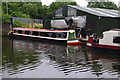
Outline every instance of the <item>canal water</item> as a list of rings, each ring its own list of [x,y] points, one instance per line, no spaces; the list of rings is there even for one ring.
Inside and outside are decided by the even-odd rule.
[[[119,78],[120,76],[120,55],[118,54],[101,51],[94,50],[87,47],[86,46],[85,44],[77,46],[68,46],[62,43],[56,42],[47,41],[43,41],[39,40],[40,41],[25,39],[14,39],[6,37],[3,37],[2,40],[2,67],[3,75],[2,73],[3,78]]]

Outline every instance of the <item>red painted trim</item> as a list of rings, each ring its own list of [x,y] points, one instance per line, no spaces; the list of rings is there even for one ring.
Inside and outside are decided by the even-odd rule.
[[[77,47],[81,47],[81,45],[70,45],[68,46]]]
[[[92,47],[96,47],[103,48],[113,49],[120,50],[120,46],[116,46],[106,45],[96,44],[92,44],[91,48]]]
[[[13,32],[14,31],[9,31],[9,34],[12,34]]]
[[[68,40],[65,38],[59,38],[47,37],[41,36],[29,35],[23,34],[13,33],[14,35],[18,35],[22,36],[31,37],[42,38],[46,39],[59,40]]]
[[[55,30],[43,29],[38,29],[26,28],[12,28],[14,29],[18,29],[22,30],[20,29],[24,30],[28,30],[41,31],[70,31],[68,30]]]
[[[67,43],[67,45],[79,44],[81,44],[81,42],[75,42],[71,43]]]
[[[109,30],[112,31],[120,31],[120,29],[112,29],[114,30]]]

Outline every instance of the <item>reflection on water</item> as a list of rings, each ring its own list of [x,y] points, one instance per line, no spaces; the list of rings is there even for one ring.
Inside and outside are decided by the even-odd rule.
[[[92,50],[88,50],[85,45],[79,46],[68,46],[56,43],[51,42],[39,41],[24,40],[12,39],[4,38],[3,36],[3,50],[2,59],[3,69],[2,67],[3,73],[3,78],[12,78],[10,77],[17,78],[15,77],[22,78],[115,78],[120,77],[120,55],[105,53],[97,52]]]

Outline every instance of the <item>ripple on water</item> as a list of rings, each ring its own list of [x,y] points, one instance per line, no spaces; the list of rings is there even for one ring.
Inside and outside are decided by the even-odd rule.
[[[87,52],[86,48],[84,46],[84,51],[82,47],[72,47],[70,46],[68,47],[64,45],[52,44],[45,42],[37,42],[22,40],[18,40],[14,39],[13,42],[13,49],[12,49],[9,47],[2,47],[4,48],[3,53],[3,64],[2,66],[3,74],[6,75],[6,72],[10,76],[17,74],[19,74],[18,75],[23,73],[27,76],[28,73],[26,72],[28,71],[32,73],[30,76],[32,77],[33,75],[32,71],[34,71],[34,74],[38,74],[40,69],[46,68],[51,69],[51,75],[55,75],[59,78],[59,74],[63,74],[62,78],[63,77],[68,77],[65,75],[75,76],[83,74],[88,72],[88,76],[90,74],[96,77],[101,76],[105,77],[104,73],[111,77],[111,75],[115,76],[119,76],[120,74],[120,64],[118,64],[120,61],[118,60],[118,56],[114,58],[110,55],[108,54],[105,58],[105,55],[100,53],[99,56],[96,52],[94,55],[94,52]],[[6,43],[7,43],[7,45],[11,46],[12,44],[8,42],[3,42]],[[46,73],[50,71],[43,71],[43,72],[39,72],[41,73]],[[52,72],[52,68],[53,70],[54,72]],[[4,39],[3,41],[5,41]],[[53,73],[55,72],[55,74]],[[49,72],[48,74],[50,74]],[[13,52],[10,52],[11,51]],[[40,77],[40,74],[39,75]]]

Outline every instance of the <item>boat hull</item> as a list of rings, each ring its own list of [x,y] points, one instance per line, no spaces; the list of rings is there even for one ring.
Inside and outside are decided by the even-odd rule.
[[[67,45],[77,45],[82,43],[78,40],[68,40],[67,43]]]
[[[40,41],[53,43],[62,44],[67,44],[67,41],[65,40],[60,41],[56,40],[48,39],[35,37],[31,37],[23,36],[19,35],[9,34],[9,37],[15,39],[20,39],[24,40],[22,39],[27,40],[37,41],[40,42],[38,41],[42,42]]]
[[[81,44],[81,40],[80,42],[77,38],[76,40],[75,31],[76,30],[54,30],[40,29],[36,29],[22,28],[14,28],[12,32],[11,30],[9,33],[9,35],[18,36],[24,37],[28,38],[26,37],[30,38],[45,39],[50,40],[62,42],[66,42],[68,45],[72,45]]]
[[[9,34],[10,37],[17,38],[27,39],[31,39],[34,40],[32,39],[37,40],[49,40],[50,41],[63,43],[69,45],[77,45],[81,44],[81,41],[77,40],[67,40],[63,39],[65,40],[61,39],[63,40],[54,39],[50,39],[42,38],[38,36],[34,37],[36,36],[27,36],[21,35]]]
[[[113,46],[107,45],[95,44],[87,43],[87,46],[93,48],[98,49],[104,51],[105,51],[109,52],[107,51],[112,52],[117,52],[118,53],[119,52],[120,54],[120,47],[118,46]]]

